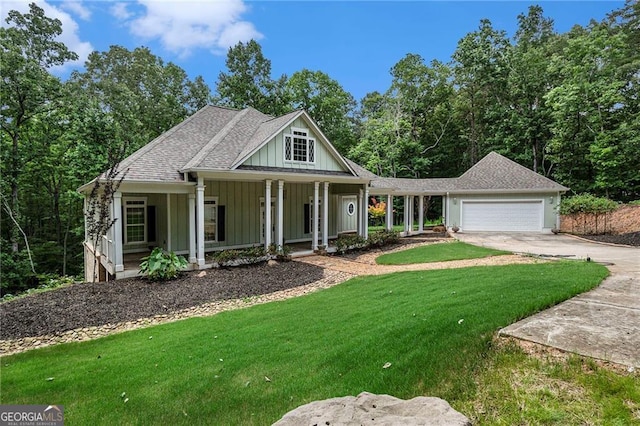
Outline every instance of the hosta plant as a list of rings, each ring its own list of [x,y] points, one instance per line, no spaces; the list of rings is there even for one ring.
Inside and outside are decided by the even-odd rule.
[[[142,258],[140,269],[142,275],[152,280],[167,280],[176,278],[181,270],[185,269],[187,267],[188,263],[184,257],[176,255],[173,251],[168,252],[159,247],[155,247],[149,256]]]

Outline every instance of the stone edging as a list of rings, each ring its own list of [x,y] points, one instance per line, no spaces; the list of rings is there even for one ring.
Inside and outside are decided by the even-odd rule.
[[[217,301],[196,306],[173,312],[119,323],[79,328],[51,335],[38,336],[7,340],[0,340],[0,357],[58,344],[72,342],[79,342],[96,339],[105,336],[181,320],[193,317],[200,317],[211,316],[221,312],[239,309],[275,301],[280,301],[300,296],[337,285],[353,277],[355,274],[324,269],[322,279],[306,285],[248,298]]]

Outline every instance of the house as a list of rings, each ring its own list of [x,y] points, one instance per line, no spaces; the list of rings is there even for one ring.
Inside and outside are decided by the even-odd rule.
[[[405,236],[413,232],[414,205],[416,200],[419,219],[424,215],[424,195],[442,195],[445,224],[449,226],[457,225],[464,231],[491,229],[543,232],[557,226],[555,209],[561,193],[568,189],[493,152],[457,179],[400,179],[380,178],[339,154],[308,114],[301,109],[279,117],[268,116],[252,108],[240,110],[211,106],[207,106],[120,162],[120,170],[126,172],[109,210],[114,223],[95,248],[89,238],[85,242],[85,275],[89,281],[95,276],[121,278],[136,275],[140,256],[156,246],[185,255],[194,270],[208,267],[206,254],[216,250],[257,246],[278,247],[293,243],[308,243],[309,251],[328,246],[330,240],[343,233],[357,233],[366,238],[368,231],[368,200],[370,195],[403,196],[405,201]],[[93,187],[93,180],[79,189],[87,197]],[[94,250],[99,255],[98,272],[94,267]],[[390,212],[387,216],[387,226],[392,227]]]

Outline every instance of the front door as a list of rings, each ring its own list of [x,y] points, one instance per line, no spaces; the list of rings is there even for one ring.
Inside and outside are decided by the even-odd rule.
[[[341,206],[340,215],[341,221],[340,232],[357,232],[357,196],[342,196],[340,206]]]

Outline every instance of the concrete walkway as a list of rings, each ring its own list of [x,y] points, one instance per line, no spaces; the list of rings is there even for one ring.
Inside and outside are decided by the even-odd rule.
[[[501,334],[558,348],[563,350],[640,369],[640,249],[636,247],[625,247],[600,244],[565,235],[550,235],[515,233],[509,234],[487,233],[459,233],[454,236],[460,240],[471,244],[522,253],[573,259],[589,259],[607,265],[612,274],[597,288],[502,329]]]

